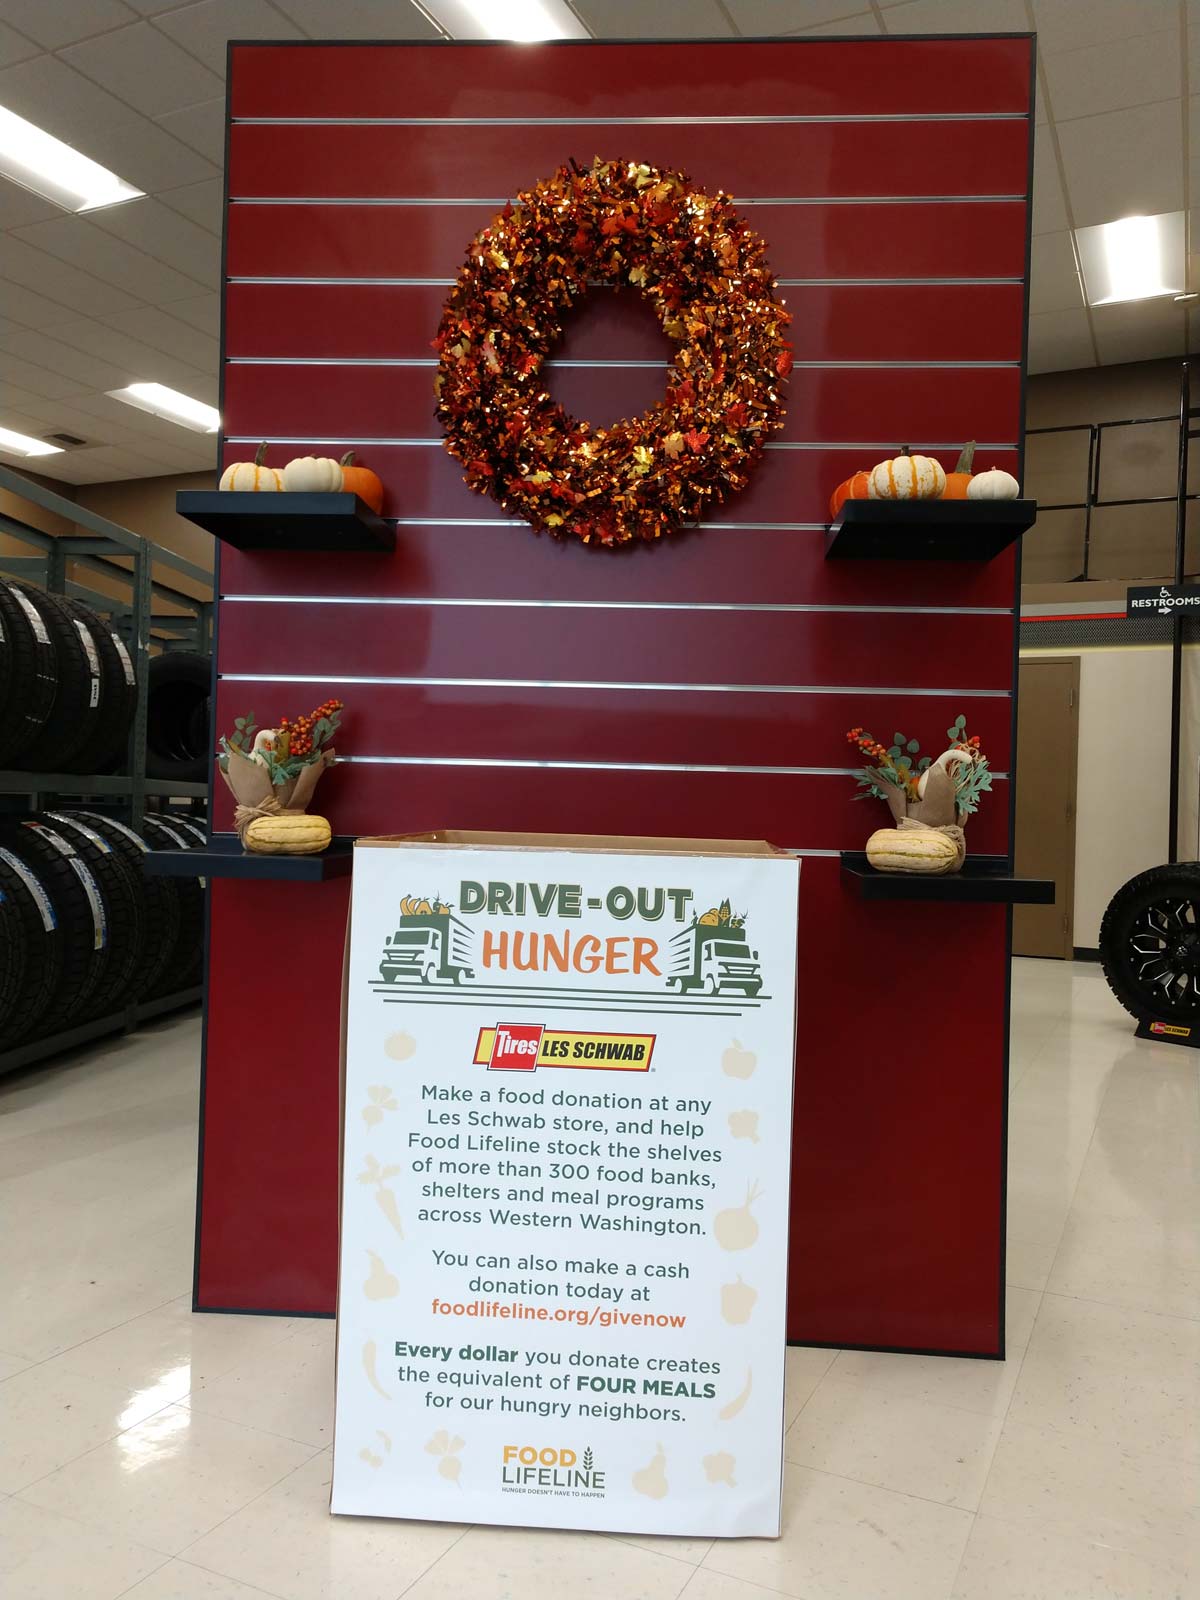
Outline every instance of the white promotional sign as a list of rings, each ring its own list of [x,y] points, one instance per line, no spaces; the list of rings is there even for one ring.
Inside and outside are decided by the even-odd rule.
[[[643,849],[496,846],[482,836],[446,835],[457,844],[360,841],[355,851],[348,985],[333,1512],[364,1515],[700,1536],[778,1535],[780,1513],[788,1206],[799,861],[764,847],[677,844]]]

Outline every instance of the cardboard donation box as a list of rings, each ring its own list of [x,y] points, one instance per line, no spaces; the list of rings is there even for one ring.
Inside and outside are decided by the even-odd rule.
[[[347,965],[334,1513],[699,1536],[778,1535],[780,1517],[786,1280],[799,860],[758,842],[442,833],[356,842]]]

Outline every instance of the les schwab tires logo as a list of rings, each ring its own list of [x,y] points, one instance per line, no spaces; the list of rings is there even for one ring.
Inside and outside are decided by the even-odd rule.
[[[495,1027],[480,1028],[473,1059],[475,1065],[487,1065],[488,1070],[533,1072],[538,1066],[627,1071],[648,1071],[657,1035],[597,1032],[548,1028],[541,1024],[498,1023]]]
[[[568,1447],[560,1447],[507,1444],[502,1447],[501,1486],[504,1491],[521,1493],[579,1498],[603,1498],[605,1494],[605,1472],[595,1466],[591,1447],[585,1448],[581,1454]]]

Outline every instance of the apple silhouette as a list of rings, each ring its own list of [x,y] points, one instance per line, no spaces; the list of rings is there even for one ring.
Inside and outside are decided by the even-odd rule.
[[[757,1066],[757,1054],[745,1049],[739,1040],[735,1039],[722,1055],[722,1070],[728,1077],[745,1080],[752,1076]]]

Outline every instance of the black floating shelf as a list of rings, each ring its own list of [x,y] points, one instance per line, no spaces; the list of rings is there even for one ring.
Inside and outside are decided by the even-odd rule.
[[[1002,500],[919,500],[915,501],[847,500],[829,532],[825,557],[843,559],[977,561],[992,560],[1031,527],[1036,519],[1037,501],[1025,499]]]
[[[1054,880],[1013,876],[1005,857],[968,855],[960,872],[947,874],[891,873],[880,872],[869,864],[865,852],[841,852],[841,873],[843,881],[865,900],[932,901],[963,904],[1052,904],[1055,898]]]
[[[262,854],[245,852],[235,834],[216,837],[209,845],[192,849],[152,850],[143,858],[145,869],[152,874],[173,877],[195,877],[302,882],[307,883],[348,876],[352,870],[353,842],[336,840],[322,853],[310,855]]]
[[[185,491],[177,493],[176,512],[236,549],[317,552],[392,552],[395,547],[395,527],[374,513],[357,495],[342,492],[314,493],[215,491]]]

